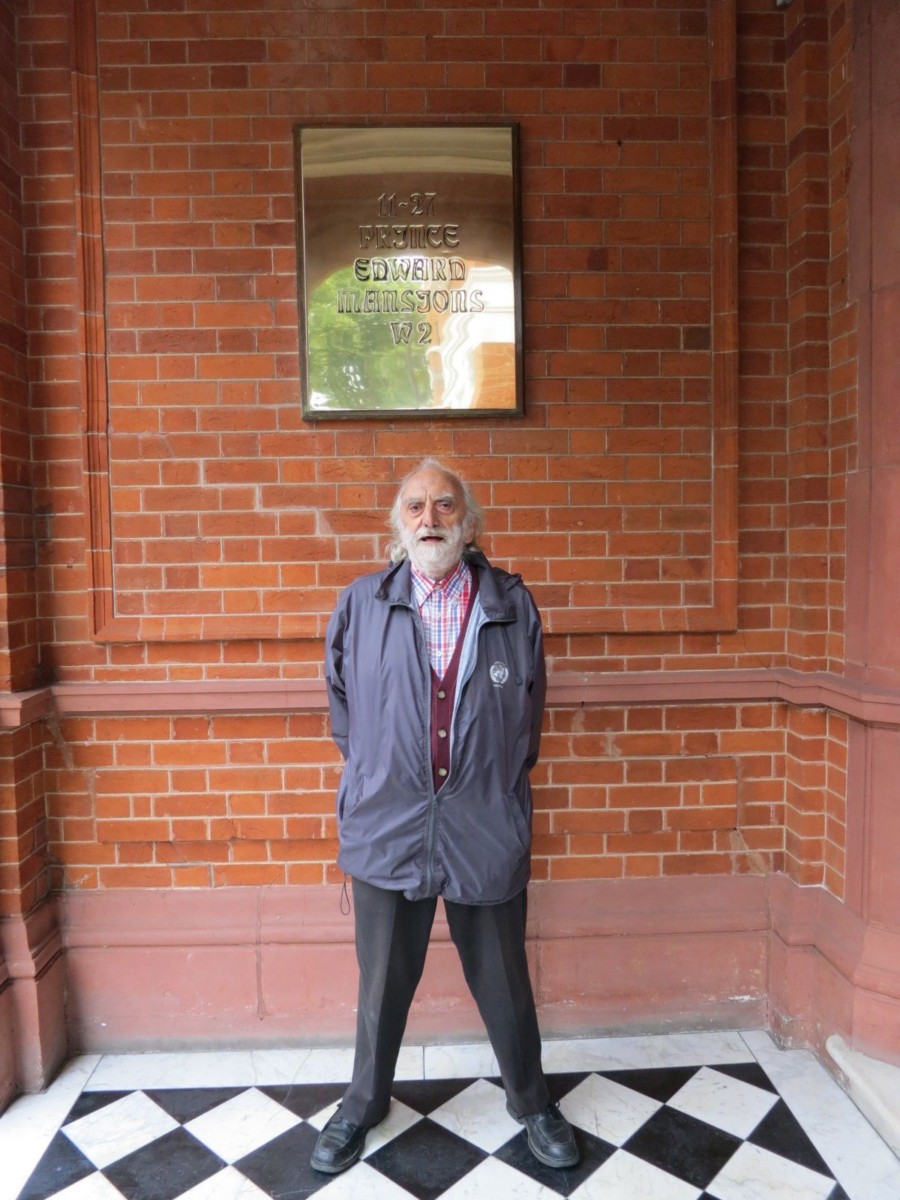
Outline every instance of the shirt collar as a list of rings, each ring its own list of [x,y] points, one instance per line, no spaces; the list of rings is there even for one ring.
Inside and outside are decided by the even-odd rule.
[[[470,569],[462,558],[456,568],[441,580],[435,581],[420,571],[410,559],[411,572],[416,601],[419,607],[427,601],[434,592],[444,591],[447,599],[454,599],[459,597],[463,592],[469,580]]]

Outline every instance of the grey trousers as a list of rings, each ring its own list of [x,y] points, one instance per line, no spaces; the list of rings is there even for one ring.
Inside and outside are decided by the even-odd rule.
[[[422,974],[436,907],[436,898],[410,902],[401,893],[377,888],[353,879],[353,892],[357,957],[360,973],[356,1044],[352,1081],[341,1103],[341,1116],[355,1125],[373,1126],[387,1114],[395,1069],[411,1003]],[[479,906],[444,902],[450,933],[460,958],[467,983],[476,1002],[497,1059],[509,1106],[516,1116],[543,1111],[550,1099],[541,1064],[541,1042],[525,950],[526,896],[525,891],[503,904]]]

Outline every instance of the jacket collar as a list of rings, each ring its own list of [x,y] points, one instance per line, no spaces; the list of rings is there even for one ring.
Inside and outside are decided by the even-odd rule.
[[[515,619],[515,605],[509,591],[519,583],[521,577],[517,574],[510,574],[498,568],[494,568],[480,551],[466,553],[466,560],[470,568],[478,574],[478,597],[488,620],[509,621]],[[392,605],[402,605],[408,607],[412,605],[412,578],[408,559],[386,568],[376,592],[376,598]]]

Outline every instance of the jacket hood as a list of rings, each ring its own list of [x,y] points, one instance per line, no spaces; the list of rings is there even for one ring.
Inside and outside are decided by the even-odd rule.
[[[509,621],[515,618],[515,604],[509,593],[521,583],[520,574],[511,574],[492,566],[479,550],[463,554],[469,568],[478,573],[479,599],[488,620]],[[411,566],[408,558],[385,569],[375,594],[376,599],[392,604],[410,605],[412,592]]]

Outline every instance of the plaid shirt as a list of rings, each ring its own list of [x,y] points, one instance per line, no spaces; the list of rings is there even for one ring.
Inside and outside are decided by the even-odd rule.
[[[471,593],[471,571],[462,559],[456,569],[439,582],[431,579],[411,564],[412,576],[415,597],[424,626],[427,647],[430,663],[439,679],[444,676],[454,653]]]

